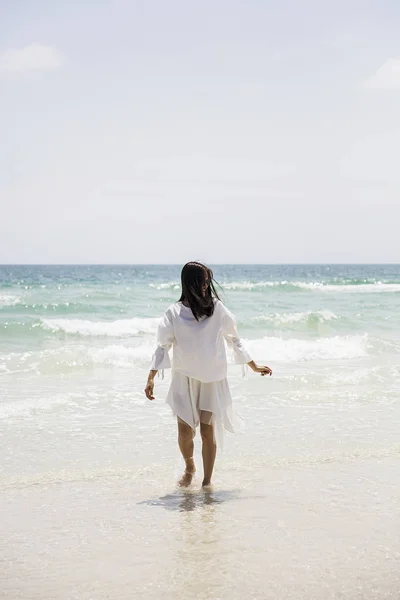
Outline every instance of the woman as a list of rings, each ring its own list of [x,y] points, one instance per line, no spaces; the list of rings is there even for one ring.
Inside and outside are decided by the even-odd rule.
[[[233,419],[232,400],[227,379],[227,359],[224,339],[233,350],[236,364],[249,365],[253,370],[263,376],[273,374],[268,366],[258,366],[251,358],[238,336],[235,319],[231,312],[223,305],[214,287],[212,271],[202,263],[190,262],[183,267],[181,275],[182,293],[179,301],[170,306],[165,313],[159,325],[157,338],[158,346],[154,354],[145,392],[148,400],[154,400],[154,379],[157,372],[171,367],[168,350],[173,346],[172,379],[166,402],[170,405],[178,423],[178,444],[186,465],[184,474],[179,482],[180,486],[189,486],[195,473],[195,466],[193,458],[195,429],[199,422],[202,441],[202,455],[204,472],[203,487],[210,485],[216,454],[216,438],[221,442],[225,428],[233,433]]]

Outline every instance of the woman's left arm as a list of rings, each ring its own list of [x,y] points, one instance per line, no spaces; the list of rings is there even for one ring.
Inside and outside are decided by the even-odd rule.
[[[166,312],[160,322],[158,327],[157,336],[157,347],[153,355],[152,362],[145,390],[146,397],[150,400],[154,400],[154,381],[157,371],[171,368],[171,362],[169,352],[174,340],[174,334],[172,321],[168,312]]]

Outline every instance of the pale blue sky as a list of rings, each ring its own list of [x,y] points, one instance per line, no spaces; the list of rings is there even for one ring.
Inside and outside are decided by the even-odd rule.
[[[0,203],[0,262],[148,262],[183,262],[195,257],[210,262],[400,262],[398,227],[400,216],[400,7],[399,1],[336,0],[242,1],[97,1],[3,0],[0,5]]]

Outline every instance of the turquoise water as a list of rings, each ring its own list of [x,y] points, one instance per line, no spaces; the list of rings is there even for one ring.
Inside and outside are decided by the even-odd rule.
[[[240,368],[230,364],[228,372],[236,409],[244,420],[244,430],[226,438],[225,452],[217,457],[214,493],[202,496],[200,446],[196,439],[198,478],[189,492],[178,491],[174,486],[182,467],[176,441],[176,426],[164,401],[170,377],[155,380],[155,402],[146,401],[143,391],[153,351],[158,318],[169,304],[179,297],[180,266],[0,266],[0,511],[3,516],[0,576],[6,598],[69,600],[150,598],[155,599],[266,598],[295,600],[336,598],[379,599],[398,597],[400,540],[395,523],[398,515],[400,391],[400,265],[218,265],[213,268],[224,301],[236,315],[240,331],[256,361],[273,367],[273,378],[261,378],[252,373],[242,380]],[[245,565],[246,577],[235,578]]]
[[[167,306],[179,297],[179,266],[0,266],[0,372],[32,371],[63,372],[76,368],[144,366],[149,359],[158,317]],[[215,277],[222,287],[222,298],[236,315],[243,337],[249,339],[259,359],[287,363],[292,363],[374,357],[378,360],[396,361],[399,350],[400,267],[393,265],[345,265],[286,265],[280,266],[230,265],[214,267]]]

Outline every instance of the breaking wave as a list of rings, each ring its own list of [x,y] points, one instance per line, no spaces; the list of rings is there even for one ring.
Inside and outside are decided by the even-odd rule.
[[[253,318],[253,321],[257,323],[265,323],[277,326],[299,324],[314,325],[338,319],[339,317],[329,310],[320,310],[322,311],[289,313],[277,313],[258,316]]]
[[[102,346],[97,346],[82,344],[68,344],[56,349],[9,354],[0,360],[0,376],[9,373],[21,371],[31,371],[39,373],[60,373],[78,369],[87,369],[99,367],[107,367],[127,369],[138,368],[148,369],[156,344],[147,340],[136,346],[113,344]],[[367,334],[348,336],[336,336],[314,340],[292,339],[284,339],[270,336],[253,340],[245,340],[245,344],[256,361],[267,361],[272,364],[277,363],[294,363],[314,361],[361,358],[377,351],[378,340],[371,341]],[[232,364],[232,358],[228,350],[228,359]],[[400,351],[399,347],[390,351]]]
[[[43,329],[54,332],[60,332],[71,335],[89,336],[126,337],[147,333],[151,334],[156,332],[159,320],[159,318],[134,318],[130,319],[123,319],[112,321],[93,321],[77,319],[41,319],[40,324]]]
[[[268,288],[277,288],[281,291],[297,291],[301,290],[306,291],[322,292],[349,293],[365,293],[400,292],[400,283],[384,283],[380,282],[370,283],[346,283],[330,284],[322,282],[313,282],[287,281],[283,281],[245,282],[231,282],[222,284],[223,289],[228,290],[259,291]]]
[[[13,295],[7,294],[0,294],[0,308],[10,306],[15,306],[21,303],[21,299],[18,297]]]

